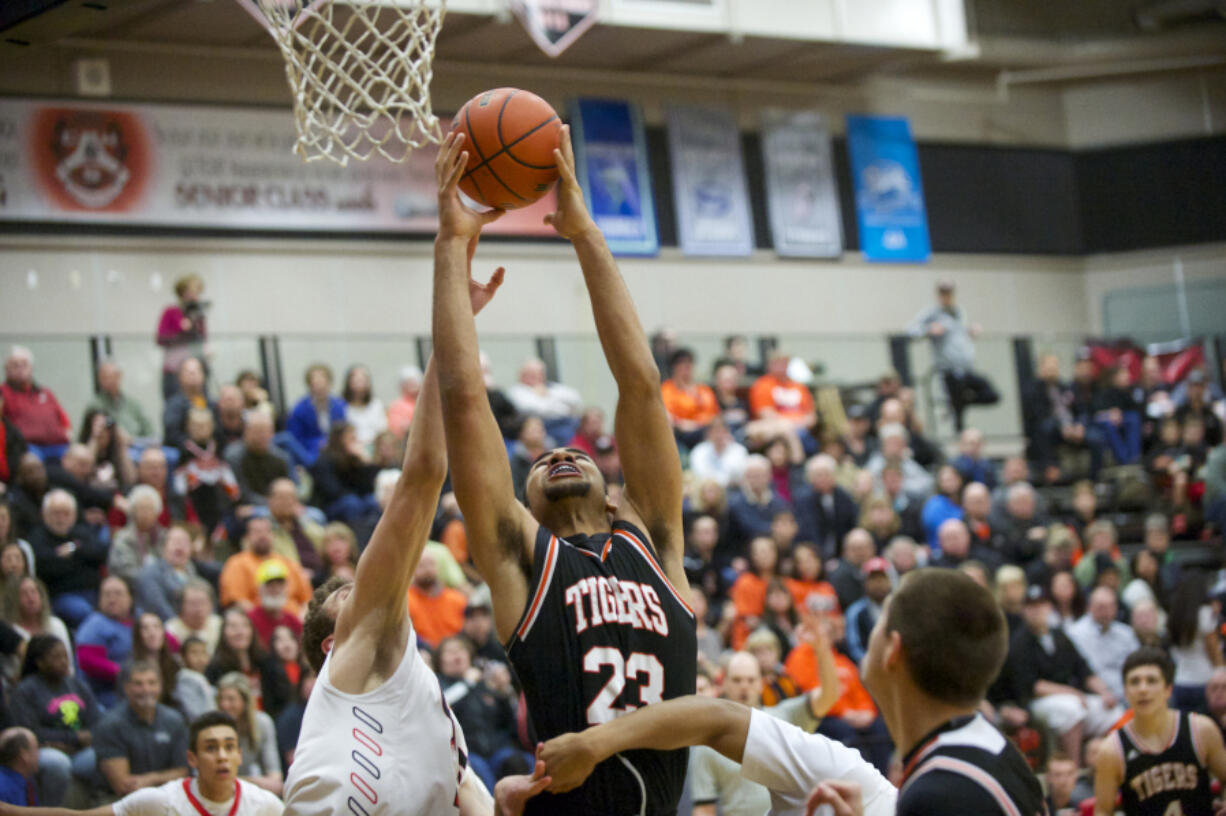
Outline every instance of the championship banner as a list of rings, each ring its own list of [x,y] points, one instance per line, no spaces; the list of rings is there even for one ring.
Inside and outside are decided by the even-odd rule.
[[[927,262],[931,252],[917,150],[906,118],[848,115],[847,120],[847,138],[852,176],[856,194],[856,205],[861,247],[867,260]]]
[[[578,99],[571,104],[571,122],[577,174],[591,214],[615,255],[656,255],[659,246],[643,125],[637,107],[627,102],[612,100]]]
[[[830,135],[820,114],[815,112],[766,110],[762,118],[762,147],[765,167],[767,202],[775,249],[780,256],[830,258],[839,256],[843,249],[841,217],[833,166]]]
[[[539,48],[551,57],[558,57],[597,21],[600,0],[511,0],[511,8]]]
[[[437,196],[433,165],[437,151],[429,146],[413,152],[402,165],[377,157],[343,167],[329,162],[305,163],[292,152],[296,134],[290,111],[202,106],[169,106],[0,99],[0,220],[16,222],[62,222],[246,230],[300,230],[304,232],[435,232],[437,225]],[[484,229],[488,233],[542,236],[556,235],[541,219],[556,207],[556,192],[529,207],[512,211]]]
[[[725,110],[684,106],[670,106],[667,111],[667,125],[675,207],[678,219],[680,245],[684,254],[702,256],[749,256],[753,250],[754,238],[748,193],[740,147],[740,135],[733,116]]]

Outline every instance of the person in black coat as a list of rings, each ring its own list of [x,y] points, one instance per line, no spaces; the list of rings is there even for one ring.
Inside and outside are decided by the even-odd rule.
[[[105,565],[108,553],[107,545],[97,540],[88,527],[77,522],[77,504],[72,495],[63,489],[53,489],[45,495],[42,513],[43,523],[30,532],[28,540],[34,552],[37,575],[48,587],[54,612],[74,630],[93,610],[97,601],[100,569]]]
[[[855,528],[846,535],[843,544],[843,552],[834,569],[830,570],[829,581],[835,590],[841,610],[846,610],[857,600],[864,596],[864,577],[861,569],[875,553],[875,545],[871,534],[861,528]]]
[[[793,504],[799,530],[798,537],[818,544],[823,557],[830,558],[836,555],[839,543],[857,524],[859,509],[855,501],[849,493],[834,482],[838,463],[828,454],[821,454],[810,459],[805,466],[806,485],[795,492]]]
[[[224,616],[222,632],[215,652],[204,673],[207,680],[215,686],[222,676],[233,671],[241,672],[251,683],[253,695],[259,691],[261,708],[275,721],[292,697],[291,685],[281,663],[276,656],[263,650],[250,620],[242,610],[235,606],[227,610]]]
[[[314,486],[314,504],[324,508],[329,519],[347,522],[379,509],[373,494],[375,479],[380,469],[378,465],[371,464],[357,437],[355,429],[348,422],[339,422],[330,427],[328,440],[313,468]]]

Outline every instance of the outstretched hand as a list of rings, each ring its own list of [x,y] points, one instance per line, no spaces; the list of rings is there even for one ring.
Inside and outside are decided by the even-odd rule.
[[[597,757],[590,748],[582,732],[564,734],[550,740],[538,748],[537,756],[543,760],[552,779],[552,784],[548,787],[551,793],[564,793],[581,785],[593,771],[597,763]]]
[[[438,189],[439,238],[456,238],[470,240],[479,235],[483,226],[500,218],[506,211],[497,209],[484,212],[479,212],[465,205],[459,197],[458,184],[468,162],[468,152],[461,149],[465,138],[463,133],[457,131],[448,135],[441,144],[435,165],[436,180]]]
[[[829,805],[835,816],[863,816],[862,790],[858,783],[839,779],[831,779],[820,783],[812,792],[806,803],[806,816],[813,816],[821,805]]]
[[[557,196],[558,209],[545,216],[543,221],[554,228],[560,236],[572,241],[587,231],[596,229],[595,223],[588,212],[582,189],[576,175],[574,154],[568,125],[564,125],[560,131],[559,138],[560,146],[553,151],[560,177]]]
[[[521,816],[527,800],[541,792],[550,784],[551,778],[545,774],[545,763],[539,760],[535,764],[534,772],[531,777],[524,775],[507,776],[496,783],[494,792],[497,816]]]

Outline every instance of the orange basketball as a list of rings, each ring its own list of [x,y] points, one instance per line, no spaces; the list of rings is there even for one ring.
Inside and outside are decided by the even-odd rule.
[[[499,88],[480,93],[465,103],[454,119],[452,128],[464,133],[466,137],[463,147],[469,154],[465,172],[459,183],[460,189],[473,200],[494,208],[513,209],[529,205],[542,197],[558,178],[553,151],[559,144],[560,119],[548,103],[533,93],[515,88]]]

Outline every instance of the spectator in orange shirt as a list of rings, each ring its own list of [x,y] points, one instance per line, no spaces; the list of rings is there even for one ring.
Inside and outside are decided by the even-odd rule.
[[[795,545],[792,558],[792,576],[784,579],[784,584],[792,594],[796,609],[814,612],[838,608],[837,593],[831,584],[825,580],[825,566],[814,543],[800,542]]]
[[[756,420],[777,418],[785,421],[799,438],[808,457],[818,453],[818,445],[813,434],[818,420],[812,394],[806,386],[791,379],[788,374],[789,354],[777,348],[771,353],[767,373],[755,381],[750,391],[749,402],[752,416]]]
[[[416,634],[433,649],[445,638],[459,633],[463,627],[467,598],[463,592],[448,587],[441,581],[437,561],[427,548],[422,554],[408,594],[408,605],[410,617]]]
[[[866,759],[886,775],[893,750],[892,740],[871,697],[861,681],[859,670],[855,663],[839,650],[834,654],[836,671],[842,693],[820,724],[817,732],[859,750]],[[789,654],[784,663],[784,671],[805,691],[821,685],[816,653],[810,643],[802,641]],[[845,622],[841,614],[833,613],[824,618],[832,627],[831,640],[842,645]]]
[[[272,552],[273,540],[271,521],[266,517],[251,517],[247,522],[243,542],[244,549],[226,560],[219,579],[221,607],[227,607],[235,603],[245,612],[251,612],[260,602],[259,583],[256,577],[261,564],[270,559],[278,560],[285,565],[287,580],[287,599],[284,610],[295,616],[301,616],[302,611],[312,594],[311,585],[301,567]]]
[[[702,442],[707,427],[720,412],[720,406],[710,386],[694,381],[694,356],[692,350],[681,348],[673,352],[669,360],[670,378],[661,385],[662,396],[678,445],[687,450]]]
[[[749,634],[760,624],[765,610],[767,590],[771,581],[777,579],[778,550],[773,540],[767,536],[759,536],[752,540],[749,547],[750,566],[735,581],[729,594],[737,613],[737,618],[733,625],[730,636],[731,645],[734,650],[740,650]]]

